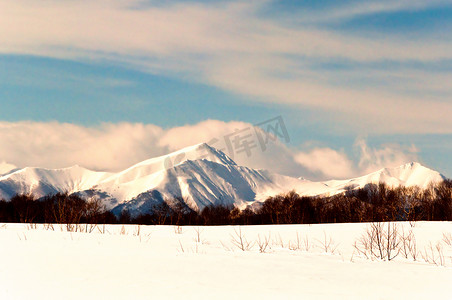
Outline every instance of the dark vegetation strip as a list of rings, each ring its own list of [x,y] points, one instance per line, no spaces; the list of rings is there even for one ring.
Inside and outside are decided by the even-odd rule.
[[[133,217],[125,210],[118,216],[105,209],[100,200],[86,200],[75,194],[56,194],[37,200],[31,195],[16,195],[10,201],[0,200],[0,222],[31,223],[44,223],[77,224],[81,223],[98,224],[119,224],[178,225],[246,225],[269,224],[302,224],[325,223],[400,221],[452,221],[452,180],[446,180],[440,183],[432,185],[425,189],[414,187],[407,188],[403,187],[391,188],[384,184],[369,184],[363,188],[351,190],[334,196],[312,197],[301,196],[293,191],[269,198],[258,207],[241,210],[233,207],[215,206],[205,208],[199,212],[188,208],[180,198],[169,202],[178,204],[170,206],[164,203],[156,206],[151,213]]]

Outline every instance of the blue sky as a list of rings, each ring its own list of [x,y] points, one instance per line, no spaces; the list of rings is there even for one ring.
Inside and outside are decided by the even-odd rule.
[[[22,2],[0,0],[0,118],[3,128],[0,132],[0,142],[11,141],[1,137],[9,126],[26,121],[36,124],[72,124],[88,132],[94,128],[106,134],[102,124],[149,124],[169,133],[173,128],[210,131],[213,121],[221,121],[215,134],[227,133],[232,123],[253,124],[282,115],[291,136],[290,144],[281,146],[283,153],[292,155],[292,166],[276,170],[291,175],[308,175],[320,178],[354,176],[385,166],[393,166],[416,159],[452,178],[452,122],[450,116],[452,112],[452,1],[257,1],[211,2],[183,1],[176,2],[130,1],[48,1],[43,6],[27,0]],[[6,146],[2,146],[0,160],[20,166],[26,162],[54,166],[46,160],[29,161]],[[154,147],[163,147],[155,154],[175,149],[181,137],[175,136],[172,142],[156,139]],[[273,168],[269,163],[257,159],[249,163],[254,167]],[[35,142],[33,147],[54,148]],[[61,160],[60,164],[72,163],[75,159]],[[193,143],[198,142],[201,136],[194,136]],[[266,155],[278,155],[277,150]],[[134,158],[143,159],[143,153]]]

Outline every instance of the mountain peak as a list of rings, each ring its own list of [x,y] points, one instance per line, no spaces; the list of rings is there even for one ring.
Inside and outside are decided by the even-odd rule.
[[[411,169],[419,167],[423,167],[426,168],[423,165],[418,162],[413,161],[408,163],[407,163],[403,165],[399,166],[399,168],[407,169]]]
[[[443,181],[445,177],[438,172],[424,166],[418,162],[413,161],[396,167],[388,168],[384,168],[378,171],[363,176],[356,179],[354,179],[358,181],[363,180],[367,182],[372,182],[374,183],[383,182],[391,186],[397,186],[401,185],[406,186],[415,186],[426,187],[429,183],[434,182],[438,182]]]
[[[206,160],[225,165],[232,165],[236,166],[236,163],[221,151],[214,148],[205,143],[201,143],[192,146],[186,147],[174,152],[161,156],[149,159],[138,163],[127,169],[113,175],[105,180],[102,184],[109,182],[113,182],[116,184],[122,184],[127,182],[131,183],[141,178],[146,178],[152,174],[156,174],[162,171],[171,169],[188,161]]]
[[[413,161],[411,162],[405,163],[401,165],[389,167],[384,167],[380,169],[370,173],[362,176],[367,176],[367,175],[384,173],[403,172],[413,172],[419,169],[430,170],[428,171],[437,172],[433,170],[424,166],[418,162]]]
[[[422,173],[439,174],[443,177],[440,173],[432,169],[425,166],[418,162],[413,161],[408,163],[401,165],[397,167],[390,168],[386,168],[382,169],[382,171],[393,172],[403,172],[418,173]]]
[[[206,160],[225,165],[236,165],[236,163],[223,152],[211,146],[206,143],[201,143],[192,146],[186,147],[182,149],[164,156],[163,156],[158,159],[163,159],[164,165],[166,169],[170,168],[177,165],[189,160]]]

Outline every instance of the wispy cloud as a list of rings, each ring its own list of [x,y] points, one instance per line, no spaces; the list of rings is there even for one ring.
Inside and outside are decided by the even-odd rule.
[[[422,0],[381,0],[377,1],[339,1],[333,5],[328,9],[322,9],[321,11],[309,10],[300,18],[301,22],[307,22],[314,23],[325,22],[329,23],[347,20],[354,18],[376,14],[412,11],[417,11],[430,8],[449,6],[452,5],[451,1],[447,0],[432,0],[428,1]]]
[[[294,26],[272,17],[259,14],[260,2],[233,2],[205,3],[185,2],[157,5],[145,4],[141,1],[64,1],[48,0],[44,2],[0,0],[0,53],[13,53],[122,64],[148,72],[197,81],[247,96],[250,100],[280,103],[298,108],[334,112],[336,120],[357,132],[376,133],[451,133],[452,123],[447,113],[452,111],[451,91],[443,86],[450,76],[431,70],[424,76],[412,62],[435,64],[452,60],[452,43],[450,39],[438,39],[427,34],[413,39],[398,35],[382,35],[375,31],[366,36],[329,30],[315,24]],[[333,8],[321,14],[338,19],[387,11],[416,10],[435,5],[443,5],[446,1],[416,1],[355,3]],[[407,69],[398,71],[392,78],[400,79],[396,86],[387,80],[378,85],[368,84],[384,78],[379,70],[368,68],[369,64],[390,63],[407,64]],[[357,70],[352,74],[346,70],[330,68],[323,70],[313,67],[313,62],[351,62]]]
[[[360,158],[358,164],[358,168],[364,173],[372,172],[381,168],[387,167],[387,168],[400,166],[405,163],[419,160],[418,155],[419,149],[415,145],[403,146],[396,144],[385,144],[378,148],[373,148],[369,147],[364,139],[357,139],[354,146],[360,151]]]

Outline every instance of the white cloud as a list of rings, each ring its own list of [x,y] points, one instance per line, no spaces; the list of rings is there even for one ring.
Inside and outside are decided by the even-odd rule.
[[[451,91],[438,82],[444,82],[444,76],[434,71],[412,78],[410,74],[420,72],[414,67],[398,71],[396,75],[401,79],[396,87],[387,81],[380,86],[361,85],[362,80],[371,81],[381,75],[373,69],[358,69],[358,75],[352,76],[344,70],[326,71],[309,66],[312,61],[350,61],[358,65],[371,62],[396,62],[401,64],[413,61],[429,63],[452,59],[452,44],[449,39],[438,39],[428,34],[411,39],[407,36],[370,33],[366,36],[338,32],[315,26],[288,26],[286,22],[257,14],[262,2],[175,3],[152,6],[137,0],[95,1],[14,1],[0,0],[0,53],[30,54],[89,61],[106,61],[124,64],[149,72],[199,81],[247,96],[253,100],[285,104],[308,109],[335,112],[336,120],[359,132],[376,133],[451,133],[452,122],[447,113],[452,111]],[[332,14],[340,19],[377,12],[419,9],[432,5],[441,5],[444,1],[386,1],[361,4],[346,13],[333,9]],[[429,78],[428,88],[419,83],[419,78]],[[337,78],[346,78],[354,84],[337,83]]]
[[[2,161],[4,162],[0,162],[0,175],[8,173],[8,172],[17,168],[15,165],[9,163]]]
[[[339,57],[357,60],[371,61],[380,59],[425,60],[436,60],[442,58],[451,58],[450,50],[451,44],[444,41],[426,45],[421,41],[406,41],[400,43],[398,36],[385,38],[384,40],[336,33],[324,29],[287,27],[275,20],[257,15],[255,11],[261,5],[257,2],[246,4],[238,2],[216,4],[180,3],[158,6],[149,6],[138,9],[133,8],[141,1],[65,1],[49,0],[47,5],[33,1],[16,1],[0,0],[0,36],[3,42],[0,47],[1,51],[9,51],[71,57],[87,56],[105,58],[113,58],[118,55],[140,59],[153,58],[157,56],[170,56],[175,59],[174,55],[199,54],[219,57],[234,54],[272,55],[283,54],[305,55],[319,57]]]
[[[305,152],[299,152],[295,154],[295,158],[296,162],[313,172],[319,174],[321,178],[332,179],[344,179],[361,176],[378,170],[384,168],[390,168],[399,166],[414,161],[419,161],[418,152],[420,151],[413,145],[408,147],[397,144],[385,144],[378,147],[369,147],[365,139],[359,138],[355,141],[354,147],[356,151],[356,157],[350,158],[347,154],[342,151],[338,151],[327,147],[317,147]]]
[[[364,139],[356,139],[355,146],[360,153],[360,158],[358,166],[362,173],[369,173],[385,167],[396,167],[403,164],[419,160],[418,154],[419,150],[413,145],[409,146],[409,147],[396,144],[387,144],[383,145],[378,148],[373,148],[369,147]]]
[[[138,160],[164,154],[164,149],[153,147],[157,144],[158,138],[162,131],[160,127],[152,125],[122,123],[118,124],[105,124],[95,128],[84,127],[71,124],[54,122],[45,123],[35,122],[20,122],[16,123],[0,122],[0,156],[2,160],[12,163],[20,167],[31,166],[52,168],[63,167],[79,164],[91,169],[102,170],[118,170],[129,166]]]
[[[210,142],[211,146],[224,151],[239,164],[259,169],[266,169],[279,173],[294,176],[303,176],[310,179],[348,178],[365,174],[383,167],[394,167],[417,159],[417,149],[413,146],[407,148],[399,145],[385,145],[375,148],[369,147],[363,139],[356,140],[355,146],[359,153],[357,159],[348,157],[344,152],[325,147],[319,147],[306,151],[296,151],[281,141],[269,141],[264,151],[257,139],[252,124],[240,122],[224,122],[216,120],[207,120],[194,125],[188,125],[166,129],[150,124],[133,124],[129,123],[105,124],[95,127],[86,127],[72,124],[53,122],[44,123],[40,122],[0,122],[0,160],[5,162],[0,164],[0,174],[8,171],[13,168],[30,166],[52,168],[66,167],[77,164],[90,169],[112,171],[119,171],[143,160],[162,155],[202,142]],[[227,139],[231,141],[236,134],[236,129],[243,130],[240,136],[250,135],[247,139],[251,142],[248,154],[233,146],[232,151],[227,146]]]
[[[283,144],[270,141],[268,148],[262,151],[256,137],[252,136],[248,139],[254,143],[249,154],[245,153],[237,153],[235,148],[230,151],[226,146],[225,138],[229,135],[234,134],[236,129],[245,130],[252,135],[254,130],[252,124],[240,122],[225,122],[214,120],[207,120],[194,125],[189,125],[171,128],[166,130],[154,125],[124,123],[114,124],[103,124],[97,127],[86,127],[72,124],[53,122],[44,123],[38,122],[0,122],[0,159],[20,167],[32,166],[50,168],[60,168],[78,164],[84,167],[95,170],[118,171],[144,160],[169,153],[182,148],[203,142],[209,142],[212,146],[222,150],[233,158],[238,164],[258,168],[269,169],[280,173],[292,175],[304,174],[308,171],[294,162],[292,152]]]
[[[296,153],[295,158],[296,162],[304,166],[310,170],[319,173],[324,176],[328,178],[350,178],[357,174],[354,169],[353,162],[348,158],[346,154],[329,148],[316,148],[306,153],[302,152]]]

